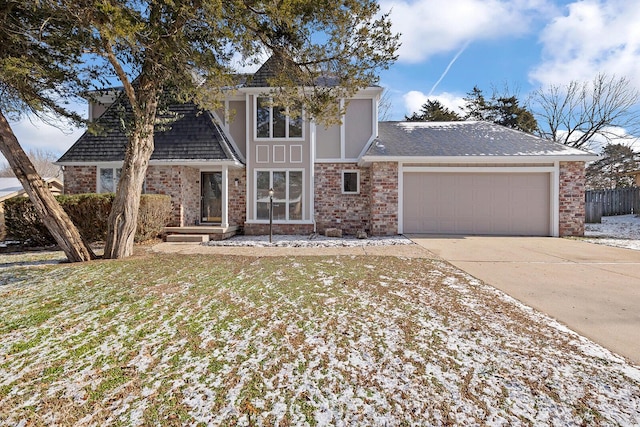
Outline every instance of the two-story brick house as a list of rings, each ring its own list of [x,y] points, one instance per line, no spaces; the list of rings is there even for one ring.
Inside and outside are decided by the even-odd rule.
[[[307,234],[335,227],[350,235],[361,229],[373,235],[388,235],[406,232],[547,235],[581,235],[584,228],[584,163],[594,155],[492,124],[477,122],[437,123],[378,123],[377,111],[382,90],[379,86],[363,89],[345,103],[347,109],[339,124],[326,127],[307,118],[304,110],[292,111],[270,103],[268,80],[274,72],[271,58],[244,84],[229,93],[218,111],[202,111],[192,104],[173,105],[169,110],[177,119],[167,128],[156,128],[155,143],[143,191],[171,195],[174,206],[172,225],[180,227],[214,225],[231,235],[237,228],[248,234],[267,234],[269,221],[269,189],[273,189],[273,227],[275,233]],[[124,99],[109,93],[90,106],[90,115],[108,131],[98,134],[85,133],[57,162],[64,167],[65,193],[114,191],[127,139],[119,119]]]

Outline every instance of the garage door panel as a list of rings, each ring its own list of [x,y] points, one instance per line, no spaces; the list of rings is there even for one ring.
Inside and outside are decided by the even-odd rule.
[[[403,228],[405,233],[483,234],[510,235],[550,235],[550,173],[420,173],[412,172],[404,174],[403,211]]]

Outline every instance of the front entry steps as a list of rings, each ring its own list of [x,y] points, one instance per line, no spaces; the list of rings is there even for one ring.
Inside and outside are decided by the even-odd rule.
[[[208,234],[172,234],[166,236],[166,242],[171,242],[192,243],[198,243],[207,242],[210,240]]]
[[[190,226],[188,227],[165,227],[166,239],[167,242],[186,242],[198,243],[207,242],[211,240],[225,240],[235,235],[238,230],[238,226],[230,226],[226,227],[218,226]]]

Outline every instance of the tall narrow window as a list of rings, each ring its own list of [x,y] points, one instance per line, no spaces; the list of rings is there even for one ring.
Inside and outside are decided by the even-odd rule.
[[[258,138],[269,138],[271,133],[270,129],[271,123],[271,108],[267,98],[257,98],[256,123],[256,130]]]

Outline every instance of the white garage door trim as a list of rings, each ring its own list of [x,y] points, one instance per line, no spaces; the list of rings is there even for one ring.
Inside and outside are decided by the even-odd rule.
[[[403,235],[404,197],[404,189],[403,182],[405,173],[421,173],[425,172],[446,173],[550,173],[550,211],[551,235],[555,237],[559,237],[559,162],[555,161],[553,166],[525,166],[501,167],[481,166],[457,167],[409,166],[405,166],[400,162],[398,166],[398,233]]]

